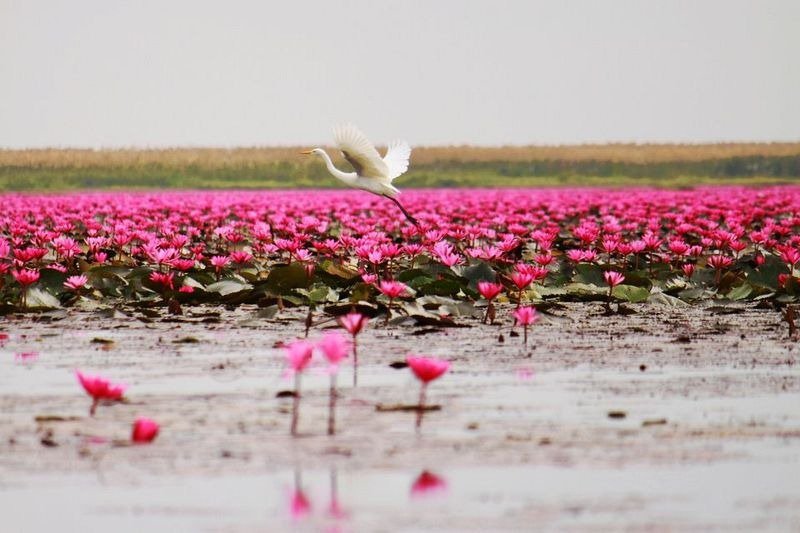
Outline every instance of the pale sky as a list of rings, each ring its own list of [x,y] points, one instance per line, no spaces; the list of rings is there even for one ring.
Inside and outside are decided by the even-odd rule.
[[[413,144],[540,144],[621,141],[743,141],[800,140],[800,0],[572,1],[363,0],[355,1],[230,1],[0,0],[0,147],[74,146],[78,147],[315,144],[330,141],[332,125],[349,120],[378,142],[404,137]]]

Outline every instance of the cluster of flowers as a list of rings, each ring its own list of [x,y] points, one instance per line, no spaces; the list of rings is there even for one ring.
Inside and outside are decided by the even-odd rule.
[[[327,370],[331,377],[329,400],[328,435],[335,435],[335,407],[337,395],[336,386],[336,377],[341,363],[349,355],[351,343],[338,332],[331,332],[324,335],[321,340],[315,343],[304,340],[297,340],[285,346],[289,374],[293,375],[295,379],[294,401],[292,413],[291,434],[296,437],[298,424],[301,392],[300,387],[300,376],[309,366],[316,350],[320,351],[328,363]],[[405,362],[422,384],[419,402],[417,407],[418,415],[416,425],[419,430],[425,405],[425,394],[429,383],[442,376],[450,368],[450,363],[437,358],[417,355],[409,355]],[[353,386],[357,386],[357,360],[356,341],[358,335],[368,323],[368,318],[354,311],[339,317],[338,322],[352,337],[352,348],[354,359]]]
[[[89,412],[90,416],[94,416],[97,408],[102,403],[122,402],[127,385],[114,383],[99,375],[87,375],[76,369],[76,375],[79,382],[85,391],[93,400]],[[131,433],[131,441],[138,444],[149,443],[153,441],[158,434],[160,427],[158,423],[148,417],[139,417],[134,420]]]
[[[390,203],[371,196],[338,191],[246,192],[174,192],[154,194],[83,194],[58,196],[4,195],[0,224],[0,298],[24,305],[27,292],[47,270],[63,275],[61,292],[87,294],[89,288],[102,294],[103,286],[92,287],[92,272],[99,264],[149,269],[149,281],[166,293],[192,293],[198,285],[191,275],[201,272],[219,278],[248,271],[254,276],[277,263],[301,263],[310,278],[323,261],[358,269],[363,279],[393,301],[408,294],[408,287],[397,280],[398,275],[421,264],[438,264],[451,270],[483,261],[500,273],[503,287],[519,299],[530,285],[554,279],[554,271],[590,262],[617,273],[643,269],[655,277],[654,269],[690,279],[702,268],[713,272],[717,287],[725,270],[738,268],[745,258],[756,269],[769,258],[778,258],[784,266],[775,281],[784,288],[796,277],[800,253],[800,187],[753,189],[727,187],[687,191],[558,189],[544,190],[438,190],[408,192],[403,199],[420,221],[419,228],[406,223]],[[605,280],[611,288],[624,277],[608,274]]]

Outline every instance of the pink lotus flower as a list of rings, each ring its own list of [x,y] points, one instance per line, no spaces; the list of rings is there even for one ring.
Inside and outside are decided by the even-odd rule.
[[[521,291],[528,287],[532,283],[534,279],[533,274],[529,272],[525,272],[515,271],[509,277],[514,285]]]
[[[353,311],[345,315],[339,317],[338,322],[343,327],[353,336],[355,336],[362,331],[363,327],[368,323],[369,318],[355,311]]]
[[[346,338],[337,332],[331,332],[323,336],[323,338],[317,345],[330,364],[330,371],[329,408],[328,435],[335,435],[335,418],[336,388],[336,375],[339,363],[346,357],[349,350],[349,344]]]
[[[406,294],[410,288],[402,282],[390,280],[385,280],[380,282],[379,291],[389,298],[389,302],[386,317],[385,324],[387,324],[391,315],[394,299]]]
[[[248,252],[244,251],[235,251],[230,253],[230,257],[231,261],[240,267],[245,265],[251,262],[253,258],[252,254]]]
[[[294,374],[295,382],[295,386],[291,425],[290,432],[292,436],[297,436],[297,427],[299,419],[300,391],[301,382],[300,377],[304,369],[308,366],[311,361],[313,353],[314,345],[306,341],[299,340],[291,343],[285,346],[286,355],[290,373]]]
[[[515,320],[515,325],[521,325],[523,328],[523,339],[524,345],[527,349],[528,327],[536,322],[539,318],[535,308],[531,306],[522,306],[524,307],[519,307],[512,312]]]
[[[719,289],[721,281],[722,270],[730,267],[733,263],[733,259],[727,256],[719,254],[715,254],[710,256],[707,260],[708,265],[715,269],[715,283]]]
[[[603,274],[605,280],[608,285],[613,288],[614,287],[621,284],[625,280],[625,276],[621,273],[614,271],[605,271]]]
[[[487,281],[480,281],[477,285],[478,291],[488,302],[488,303],[482,322],[484,324],[488,321],[492,324],[494,324],[495,314],[495,308],[492,300],[499,295],[504,288],[501,284],[499,284]]]
[[[484,298],[491,301],[496,297],[502,292],[504,287],[500,284],[487,281],[480,281],[477,285],[478,291],[481,295]]]
[[[443,265],[451,267],[461,262],[461,258],[458,254],[454,252],[454,248],[452,244],[446,241],[438,241],[432,248],[431,252]]]
[[[407,363],[416,377],[425,384],[426,384],[442,376],[450,368],[450,362],[431,357],[409,355],[406,359]]]
[[[515,320],[515,324],[525,326],[531,325],[537,321],[539,317],[535,308],[530,306],[525,306],[517,308],[513,311],[513,315]]]
[[[339,324],[347,330],[351,334],[352,338],[353,364],[353,387],[357,386],[358,357],[357,344],[357,336],[368,322],[368,318],[357,312],[353,311],[338,318]]]
[[[516,270],[508,277],[518,290],[517,299],[517,306],[522,305],[523,294],[525,290],[534,280],[534,274],[526,269],[524,268],[521,270]]]
[[[291,343],[285,346],[287,361],[289,365],[289,368],[292,373],[301,373],[308,365],[311,361],[313,353],[314,345],[306,341],[299,340]]]
[[[230,258],[226,256],[213,256],[209,259],[211,264],[215,269],[218,278],[221,272],[230,262]]]
[[[77,370],[76,375],[80,383],[86,392],[93,400],[89,413],[90,416],[94,416],[97,407],[100,401],[121,401],[128,385],[112,383],[107,379],[98,375],[93,376],[84,374]]]
[[[331,332],[324,335],[322,339],[317,345],[332,367],[337,368],[342,359],[346,358],[350,348],[347,339],[337,332]]]
[[[790,275],[794,275],[795,268],[797,263],[800,262],[800,251],[796,248],[786,247],[781,253],[781,258],[789,267],[790,271]]]
[[[21,269],[12,271],[12,275],[17,282],[25,288],[26,288],[40,279],[40,275],[39,271],[31,269]]]
[[[427,387],[430,382],[442,376],[450,367],[450,362],[431,357],[410,355],[406,359],[407,363],[416,377],[420,380],[421,386],[415,427],[418,432],[421,427],[422,419],[425,408],[426,394]]]
[[[160,425],[153,420],[145,417],[138,417],[133,423],[131,439],[133,443],[151,443],[159,433]]]
[[[425,469],[414,481],[411,488],[411,496],[415,498],[422,497],[428,497],[433,495],[442,493],[447,491],[448,486],[445,479]]]
[[[606,303],[605,305],[607,313],[611,313],[611,304],[613,293],[613,288],[621,284],[625,280],[625,276],[621,273],[614,271],[605,271],[603,274],[605,280],[608,286],[608,291],[606,297]]]
[[[172,260],[170,264],[172,268],[178,271],[184,272],[190,270],[194,267],[195,263],[194,259],[187,259],[179,258],[179,259]]]
[[[174,274],[170,272],[171,273],[152,272],[149,277],[150,280],[155,283],[162,286],[164,290],[174,290]]]
[[[408,286],[403,283],[398,281],[388,280],[384,280],[380,282],[379,287],[380,292],[389,298],[394,299],[406,294]]]
[[[695,265],[690,263],[686,263],[686,264],[681,265],[682,270],[684,274],[687,278],[691,278],[693,274],[695,269]]]
[[[88,279],[86,275],[69,276],[64,283],[64,287],[65,287],[74,291],[77,291],[85,286],[88,281]]]
[[[720,254],[716,254],[710,256],[707,261],[708,265],[717,270],[725,269],[731,266],[733,262],[733,259],[727,256],[724,256]]]

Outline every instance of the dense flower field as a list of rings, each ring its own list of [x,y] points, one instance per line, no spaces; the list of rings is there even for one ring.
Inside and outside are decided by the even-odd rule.
[[[401,197],[408,210],[420,220],[420,228],[409,224],[391,202],[356,191],[97,193],[66,195],[4,195],[0,215],[0,305],[3,311],[112,304],[163,307],[178,314],[184,306],[209,302],[233,304],[256,303],[266,308],[301,305],[340,314],[357,302],[363,312],[444,320],[449,316],[481,314],[493,320],[493,300],[535,304],[550,299],[672,303],[678,305],[706,299],[795,299],[798,292],[797,264],[800,260],[800,187],[716,188],[690,190],[598,189],[502,190],[433,190],[408,192]]]

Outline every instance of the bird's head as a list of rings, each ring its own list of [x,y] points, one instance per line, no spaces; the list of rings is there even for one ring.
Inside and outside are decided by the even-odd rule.
[[[319,148],[317,148],[310,150],[301,152],[301,154],[308,155],[321,155],[323,151],[323,150]]]

